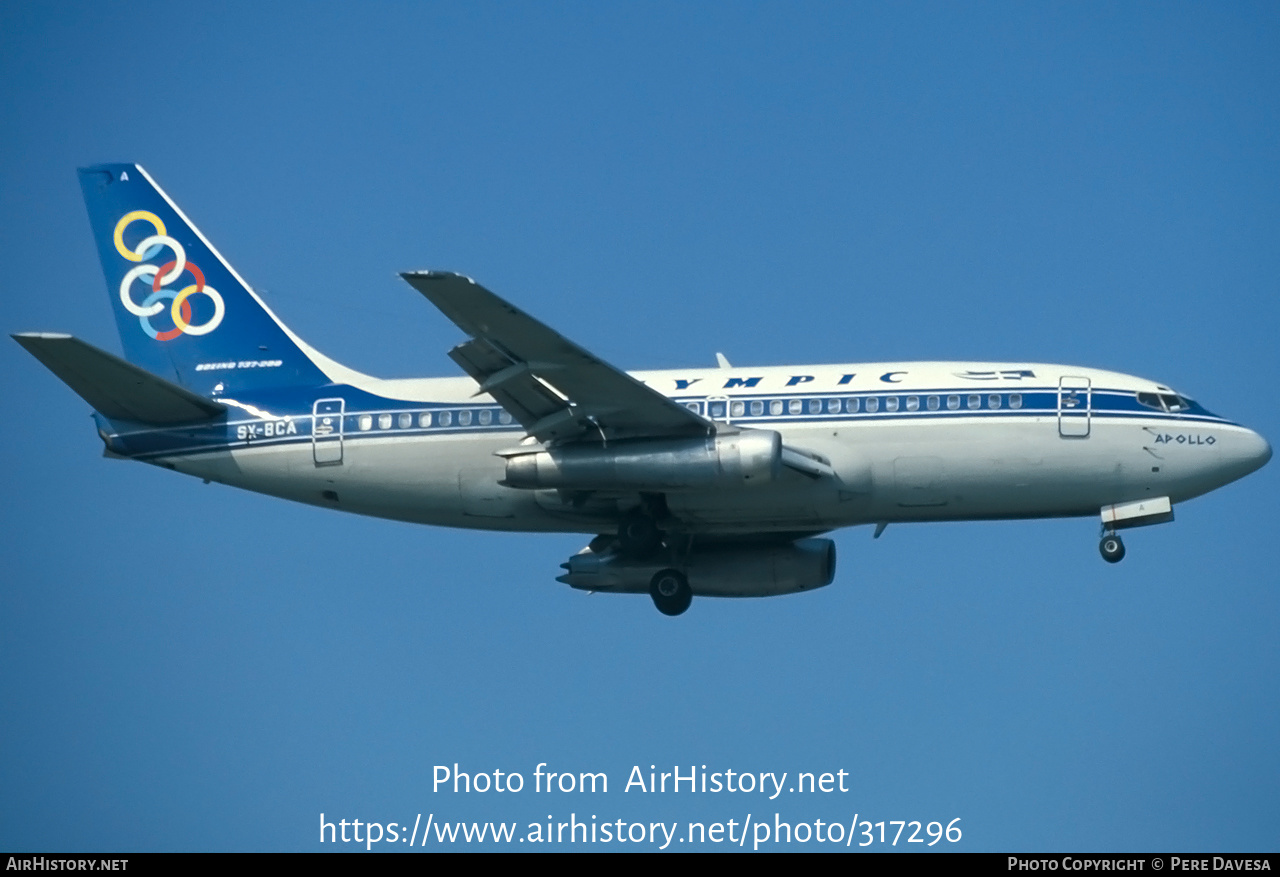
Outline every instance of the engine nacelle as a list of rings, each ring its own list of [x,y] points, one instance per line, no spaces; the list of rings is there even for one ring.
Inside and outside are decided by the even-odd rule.
[[[748,430],[699,438],[621,441],[604,445],[574,445],[513,455],[507,458],[505,485],[526,489],[607,490],[665,491],[729,487],[767,483],[777,478],[781,467],[782,445],[778,432],[763,430]]]
[[[730,597],[764,597],[814,589],[830,584],[835,573],[835,545],[830,539],[810,538],[783,545],[764,545],[724,544],[694,550],[682,565],[672,564],[664,551],[654,558],[639,560],[611,552],[599,554],[586,550],[570,558],[565,566],[568,572],[557,579],[578,589],[619,593],[648,593],[651,579],[660,570],[674,566],[684,572],[694,595]]]

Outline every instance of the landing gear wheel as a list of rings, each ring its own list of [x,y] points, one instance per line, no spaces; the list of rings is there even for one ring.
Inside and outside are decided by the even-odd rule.
[[[677,569],[662,569],[651,578],[650,593],[656,607],[663,615],[676,616],[681,614],[689,608],[693,595],[686,576]]]
[[[1121,538],[1117,535],[1111,534],[1103,537],[1099,545],[1099,549],[1103,559],[1110,563],[1116,563],[1123,559],[1125,555],[1125,548]]]
[[[642,559],[654,553],[662,545],[663,533],[658,528],[652,517],[640,510],[636,510],[623,517],[619,524],[618,533],[619,546],[622,553],[632,557]]]

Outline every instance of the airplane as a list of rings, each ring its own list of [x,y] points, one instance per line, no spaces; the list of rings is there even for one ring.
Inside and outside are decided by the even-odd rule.
[[[1102,558],[1114,564],[1126,554],[1120,530],[1172,521],[1173,507],[1263,467],[1273,454],[1267,440],[1162,384],[1112,371],[1040,363],[914,362],[740,368],[717,353],[717,367],[628,373],[615,368],[465,276],[443,271],[411,271],[400,275],[469,337],[448,353],[466,377],[383,380],[346,368],[315,350],[287,328],[139,164],[103,164],[78,171],[121,339],[124,359],[63,333],[23,333],[12,336],[91,406],[106,457],[135,460],[260,493],[370,516],[448,527],[588,534],[590,544],[566,561],[558,581],[591,592],[649,594],[659,612],[675,617],[688,609],[693,596],[759,597],[806,591],[830,584],[835,577],[835,543],[821,535],[847,526],[922,522],[1100,516]]]

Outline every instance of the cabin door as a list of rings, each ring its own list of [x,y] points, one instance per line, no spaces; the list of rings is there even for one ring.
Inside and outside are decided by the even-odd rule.
[[[312,429],[314,462],[316,466],[339,465],[343,464],[343,439],[344,399],[320,399],[314,403]]]
[[[1091,381],[1088,377],[1060,376],[1057,400],[1058,429],[1060,437],[1081,438],[1089,436],[1091,424]]]

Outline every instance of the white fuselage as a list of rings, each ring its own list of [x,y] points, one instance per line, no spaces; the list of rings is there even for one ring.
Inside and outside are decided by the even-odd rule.
[[[818,479],[787,468],[767,484],[663,493],[673,529],[705,534],[812,533],[863,523],[1096,515],[1106,505],[1164,496],[1176,503],[1212,490],[1260,467],[1271,455],[1261,436],[1195,406],[1177,412],[1137,403],[1138,394],[1174,396],[1171,389],[1140,378],[1093,369],[1040,364],[943,363],[939,362],[635,372],[634,377],[715,422],[737,428],[776,430],[785,444],[827,463],[836,477]],[[368,515],[435,525],[500,530],[606,532],[632,498],[620,493],[514,489],[503,485],[506,461],[496,453],[519,446],[525,434],[466,378],[381,381],[361,376],[348,389],[329,387],[323,397],[343,401],[336,436],[316,437],[319,413],[268,411],[242,400],[228,425],[252,437],[221,448],[150,456],[152,462],[250,490]],[[283,421],[298,427],[276,441],[253,436],[255,425]]]

